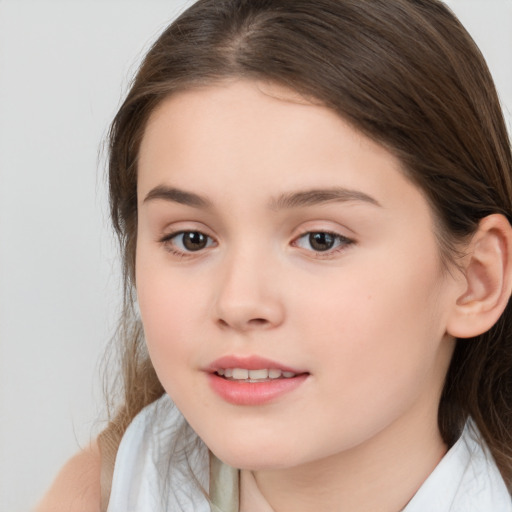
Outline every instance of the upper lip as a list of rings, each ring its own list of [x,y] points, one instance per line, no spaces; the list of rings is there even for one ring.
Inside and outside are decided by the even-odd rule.
[[[226,355],[212,362],[206,369],[206,371],[213,373],[220,369],[239,368],[251,370],[266,369],[278,369],[282,371],[298,374],[307,373],[303,370],[297,369],[269,359],[254,355],[250,356],[244,356]]]

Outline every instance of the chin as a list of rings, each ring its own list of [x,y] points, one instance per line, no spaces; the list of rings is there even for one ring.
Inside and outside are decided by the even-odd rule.
[[[228,437],[221,442],[206,443],[210,450],[222,461],[232,467],[239,469],[254,470],[273,470],[282,469],[298,465],[302,462],[298,456],[299,454],[295,446],[289,448],[283,443],[276,443],[276,439],[269,443],[259,442],[252,440],[233,440]],[[230,443],[226,444],[227,439]]]
[[[218,452],[212,450],[219,459],[230,466],[239,469],[254,471],[271,470],[275,470],[282,469],[294,466],[294,461],[286,460],[286,458],[279,458],[274,455],[262,453],[257,454],[235,453],[230,450],[225,450]]]

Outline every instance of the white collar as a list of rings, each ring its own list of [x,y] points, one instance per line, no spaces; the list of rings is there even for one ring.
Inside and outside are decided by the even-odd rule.
[[[512,500],[499,471],[493,459],[473,422],[469,421],[458,441],[445,455],[402,512],[512,512]],[[256,510],[260,512],[274,512],[258,490],[254,477],[248,472],[242,472],[241,481],[240,512]]]
[[[475,424],[470,420],[466,425],[461,437],[446,454],[406,507],[403,512],[512,512],[512,500],[500,473]]]

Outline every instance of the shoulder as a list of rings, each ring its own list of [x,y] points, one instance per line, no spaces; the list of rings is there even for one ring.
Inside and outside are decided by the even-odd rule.
[[[100,512],[101,493],[100,486],[101,464],[100,452],[97,443],[93,443],[68,461],[59,473],[51,487],[36,508],[34,512]]]

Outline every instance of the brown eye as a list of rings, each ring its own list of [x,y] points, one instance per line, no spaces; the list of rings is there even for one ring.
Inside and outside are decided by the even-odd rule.
[[[208,248],[214,244],[213,240],[208,236],[201,232],[197,231],[183,231],[169,236],[162,240],[168,248],[181,253],[196,252]]]
[[[332,253],[345,248],[354,243],[353,240],[347,238],[341,235],[335,233],[319,231],[320,232],[309,232],[305,233],[294,241],[293,245],[312,252],[317,253],[327,252]]]
[[[326,251],[330,249],[335,245],[336,239],[332,234],[323,232],[319,232],[317,233],[309,233],[309,243],[312,249],[316,251]]]
[[[197,251],[203,249],[207,246],[208,242],[208,237],[200,232],[185,232],[181,235],[182,237],[182,243],[186,250],[193,251]]]

